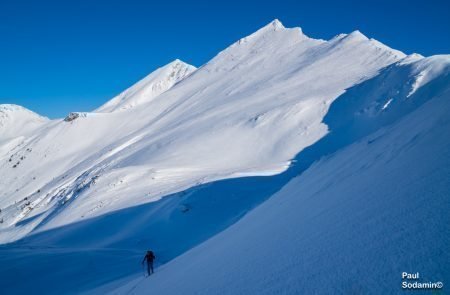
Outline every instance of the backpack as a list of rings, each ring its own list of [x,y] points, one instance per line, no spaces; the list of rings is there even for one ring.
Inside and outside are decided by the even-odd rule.
[[[151,261],[155,259],[155,255],[154,255],[153,251],[149,251],[146,256],[148,258],[146,259]]]

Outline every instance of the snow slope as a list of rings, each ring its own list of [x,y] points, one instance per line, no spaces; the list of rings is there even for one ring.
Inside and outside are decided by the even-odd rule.
[[[201,245],[160,268],[155,276],[147,281],[136,275],[93,290],[93,292],[120,294],[140,294],[151,292],[162,294],[244,294],[290,294],[299,292],[324,294],[335,293],[382,293],[400,291],[400,272],[417,270],[426,275],[425,280],[446,281],[450,276],[449,257],[445,250],[448,244],[448,211],[450,207],[448,196],[450,185],[448,178],[449,141],[448,136],[450,125],[448,118],[450,91],[450,56],[436,56],[424,59],[409,58],[386,68],[377,76],[350,89],[333,103],[324,120],[330,130],[329,134],[297,155],[296,164],[283,174],[287,178],[301,174],[280,191],[237,223]],[[418,76],[437,69],[441,72],[420,89],[412,96],[408,92]],[[260,181],[266,184],[272,181],[267,179]],[[392,103],[385,107],[386,99]],[[320,161],[310,167],[315,160]]]
[[[279,192],[228,229],[158,269],[154,276],[147,279],[139,277],[119,282],[120,287],[112,290],[108,286],[95,290],[102,293],[109,291],[114,294],[372,294],[401,293],[401,272],[420,272],[422,282],[448,281],[450,277],[449,233],[450,149],[450,91],[448,74],[446,89],[417,109],[396,122],[317,162],[300,176],[294,179]]]
[[[128,109],[150,101],[162,93],[168,90],[196,70],[196,68],[177,59],[163,67],[156,70],[131,87],[126,90],[94,111],[99,112],[111,112]]]
[[[423,104],[446,91],[448,86],[449,56],[441,56],[426,58],[417,55],[407,56],[357,32],[339,35],[328,41],[309,38],[298,28],[288,29],[276,20],[251,35],[236,42],[190,75],[192,68],[178,61],[160,69],[94,112],[81,113],[72,120],[54,120],[46,123],[44,128],[25,136],[22,144],[7,149],[0,162],[0,242],[5,243],[0,249],[2,288],[24,294],[40,286],[48,293],[75,292],[86,291],[117,279],[136,274],[141,253],[150,245],[156,251],[160,264],[169,261],[227,228],[279,190],[294,177],[304,172],[313,162],[350,144],[421,109]],[[85,271],[87,267],[102,270],[95,275]],[[19,278],[27,278],[28,284],[17,286]],[[74,279],[63,283],[65,276]],[[57,264],[59,272],[51,271]],[[45,289],[51,283],[52,290]],[[21,162],[13,168],[16,160]]]
[[[37,114],[23,107],[17,105],[9,104],[0,104],[0,145],[4,145],[6,141],[22,136],[29,134],[33,131],[40,127],[48,121],[48,119]]]

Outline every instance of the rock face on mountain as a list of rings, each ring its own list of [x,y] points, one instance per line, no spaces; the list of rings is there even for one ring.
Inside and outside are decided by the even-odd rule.
[[[155,71],[93,112],[69,115],[65,120],[47,120],[34,114],[2,120],[14,128],[0,131],[0,188],[0,243],[7,243],[8,260],[34,266],[27,271],[39,273],[70,257],[79,268],[66,268],[46,278],[30,275],[33,286],[61,281],[65,275],[75,278],[66,284],[53,284],[53,292],[60,293],[69,288],[75,292],[85,291],[120,277],[134,275],[132,253],[139,253],[151,244],[161,262],[167,262],[178,256],[161,274],[165,279],[150,286],[131,280],[118,292],[153,290],[157,293],[179,294],[182,287],[188,294],[209,292],[229,283],[231,293],[265,293],[263,288],[272,272],[240,273],[237,269],[245,269],[243,253],[255,248],[252,263],[270,253],[277,244],[278,250],[295,256],[294,245],[311,251],[310,266],[317,262],[310,281],[328,266],[326,252],[344,250],[330,243],[331,234],[319,239],[306,229],[311,226],[327,232],[331,221],[346,224],[358,219],[350,214],[359,210],[373,217],[383,211],[386,216],[403,215],[396,222],[403,225],[432,218],[419,212],[414,217],[380,205],[380,200],[368,197],[378,205],[368,212],[365,204],[356,200],[376,188],[367,180],[379,178],[380,198],[390,196],[389,188],[405,203],[411,188],[425,189],[426,185],[437,186],[435,192],[445,191],[448,181],[438,185],[437,179],[445,173],[446,141],[437,135],[447,132],[447,122],[441,111],[448,109],[450,56],[425,57],[415,54],[408,56],[356,31],[326,40],[313,39],[305,35],[300,28],[285,28],[277,19],[251,35],[237,41],[198,69],[177,60]],[[223,255],[230,248],[240,260],[217,261],[217,266],[236,274],[221,279],[210,272],[208,282],[178,285],[171,279],[191,272],[201,278],[209,257]],[[95,276],[83,271],[82,265],[91,263],[85,253],[85,249],[98,249],[92,255],[114,260],[109,271]],[[394,235],[385,221],[368,219],[357,229],[375,239],[381,237],[374,232],[385,229]],[[297,271],[290,275],[281,269],[291,269],[287,255],[275,266],[289,280],[296,280]],[[408,189],[394,185],[406,170],[417,171],[408,179]],[[422,150],[435,151],[424,157],[430,169],[419,170],[424,161],[414,161]],[[279,240],[263,244],[264,231],[259,230],[258,223]],[[413,182],[433,169],[439,174],[428,182]],[[405,236],[393,238],[398,243],[407,243],[412,226],[404,228]],[[283,293],[282,278],[277,278],[278,283],[266,292]],[[333,227],[337,237],[349,235],[348,227]],[[198,266],[178,272],[177,260]],[[446,242],[430,232],[438,252]],[[61,255],[49,260],[48,247],[60,249]],[[437,198],[436,205],[445,203],[445,198],[428,191],[424,196]],[[112,291],[121,284],[117,282],[96,291],[100,293]],[[211,240],[188,253],[195,262],[182,254],[214,236]],[[415,125],[434,112],[436,117],[420,126]],[[366,240],[362,238],[353,244],[355,253]],[[33,253],[10,250],[33,246]],[[34,122],[26,133],[16,127]],[[352,210],[345,210],[338,206],[340,201],[347,202]],[[245,236],[253,236],[252,241],[237,243]],[[9,270],[0,268],[0,275],[7,278]],[[380,157],[385,160],[380,168],[377,161]],[[384,159],[382,153],[389,153],[392,158]],[[433,265],[421,265],[432,272]],[[224,240],[237,242],[235,248]],[[12,278],[4,284],[15,284]],[[352,291],[343,287],[343,294]],[[391,258],[396,253],[384,253]]]

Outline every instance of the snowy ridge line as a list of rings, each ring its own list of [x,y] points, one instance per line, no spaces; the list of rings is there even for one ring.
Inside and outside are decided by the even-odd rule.
[[[150,101],[171,88],[194,72],[196,69],[195,67],[185,63],[178,59],[177,59],[163,67],[158,69],[129,88],[99,108],[93,111],[102,113],[127,110],[143,103]]]

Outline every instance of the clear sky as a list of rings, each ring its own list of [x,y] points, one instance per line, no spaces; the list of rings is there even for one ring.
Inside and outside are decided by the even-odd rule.
[[[243,0],[209,1],[163,1],[112,0],[98,1],[0,0],[0,103],[15,103],[52,118],[65,116],[69,111],[91,111],[155,69],[177,58],[199,67],[234,41],[251,33],[277,17],[287,27],[300,26],[309,37],[328,39],[340,33],[348,33],[358,28],[366,35],[407,53],[417,52],[426,55],[450,53],[450,1],[433,0],[423,1],[346,1],[342,0],[326,1],[315,0],[303,1],[297,0],[247,1]]]

